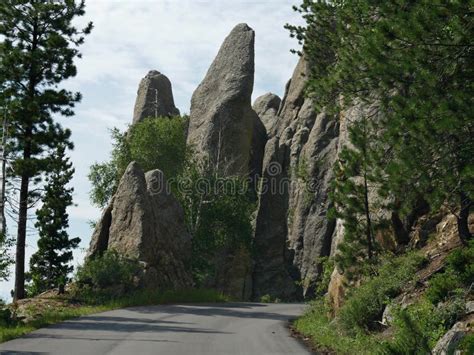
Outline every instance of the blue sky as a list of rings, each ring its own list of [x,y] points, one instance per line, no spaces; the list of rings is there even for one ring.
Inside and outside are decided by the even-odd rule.
[[[253,99],[267,92],[272,92],[282,96],[286,82],[290,77],[298,59],[296,55],[290,53],[290,49],[297,47],[296,41],[289,38],[288,32],[282,27],[287,23],[301,23],[299,15],[292,10],[292,5],[298,5],[300,0],[207,0],[86,0],[86,16],[77,23],[93,21],[95,28],[82,47],[83,58],[77,61],[78,75],[64,84],[66,88],[83,93],[83,101],[76,107],[76,117],[58,120],[72,131],[75,148],[70,155],[77,171],[72,183],[75,189],[74,199],[77,206],[70,208],[70,236],[82,238],[80,250],[76,250],[74,265],[81,263],[92,232],[87,221],[98,219],[101,212],[90,204],[88,195],[90,188],[87,176],[91,163],[107,160],[111,147],[109,129],[115,127],[125,129],[132,119],[134,102],[139,81],[152,68],[168,76],[172,83],[175,103],[182,113],[189,113],[191,95],[203,78],[225,37],[237,23],[245,22],[256,31],[256,66]],[[7,298],[13,285],[13,277],[10,281],[0,283],[0,297]],[[36,249],[36,235],[28,236],[27,259]],[[15,231],[17,226],[10,224],[9,231]]]

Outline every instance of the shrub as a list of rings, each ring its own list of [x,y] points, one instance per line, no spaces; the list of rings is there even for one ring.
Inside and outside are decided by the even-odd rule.
[[[450,271],[440,274],[434,275],[429,282],[429,287],[426,292],[426,297],[434,304],[445,300],[460,288],[461,284],[459,276],[455,275]]]
[[[474,240],[469,242],[467,247],[460,248],[452,252],[447,258],[447,268],[455,274],[459,276],[460,281],[467,286],[474,282]]]
[[[471,241],[468,246],[454,250],[447,258],[445,272],[440,274],[434,275],[430,280],[428,289],[426,293],[427,298],[434,304],[445,300],[449,297],[459,292],[463,286],[469,287],[474,281],[474,241]]]
[[[399,309],[394,312],[394,318],[393,323],[395,330],[393,340],[385,342],[382,347],[384,354],[428,354],[442,336],[458,319],[463,314],[464,308],[464,304],[462,298],[454,298],[445,304],[440,306],[435,306],[427,299],[423,299],[409,306],[405,309]]]
[[[334,269],[335,265],[334,259],[329,257],[322,257],[318,259],[321,263],[321,278],[316,288],[316,295],[323,295],[327,292],[331,278],[332,273]]]
[[[468,334],[463,338],[459,344],[458,349],[463,354],[474,354],[474,333],[469,333],[471,334]]]
[[[261,296],[260,301],[262,303],[271,303],[272,301],[272,297],[268,294]]]
[[[13,322],[11,310],[7,307],[6,307],[5,303],[1,298],[0,301],[0,328],[3,327],[5,327],[11,325]]]
[[[353,291],[340,311],[339,316],[341,323],[347,331],[352,332],[357,329],[368,330],[375,329],[381,319],[383,311],[389,299],[396,297],[402,290],[407,283],[413,279],[413,275],[425,259],[414,253],[405,256],[388,260],[379,269],[378,274],[363,282],[361,286]]]
[[[115,251],[111,250],[106,252],[102,255],[94,258],[87,259],[83,266],[79,267],[75,276],[76,286],[75,294],[84,299],[92,298],[96,300],[119,297],[125,293],[137,287],[135,279],[140,272],[141,268],[137,260],[129,259],[120,255]]]
[[[305,314],[294,322],[295,329],[306,337],[310,338],[315,347],[323,353],[334,354],[376,354],[380,345],[377,340],[362,332],[358,332],[353,336],[347,336],[338,322],[331,319],[328,315],[330,312],[329,306],[325,303],[323,299],[317,299],[311,303],[311,306]]]

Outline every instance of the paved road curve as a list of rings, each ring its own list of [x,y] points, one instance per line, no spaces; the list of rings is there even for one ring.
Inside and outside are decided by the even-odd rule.
[[[135,355],[155,354],[170,355],[184,354],[199,355],[221,355],[310,354],[303,346],[290,336],[287,328],[288,320],[302,313],[304,304],[277,304],[229,303],[227,304],[171,305],[129,308],[79,318],[38,330],[24,337],[0,345],[0,354],[59,354],[63,355],[74,354],[112,354]]]

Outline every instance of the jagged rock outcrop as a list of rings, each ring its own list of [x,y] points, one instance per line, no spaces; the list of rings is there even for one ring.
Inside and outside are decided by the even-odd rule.
[[[159,117],[164,116],[168,117],[175,116],[180,114],[179,110],[175,107],[172,90],[172,86],[170,80],[163,74],[155,70],[151,70],[140,82],[134,109],[133,123],[137,123],[146,118],[151,117]]]
[[[339,134],[339,125],[338,120],[324,113],[316,114],[312,100],[303,96],[308,65],[304,58],[301,58],[287,87],[285,95],[280,107],[276,123],[272,129],[273,138],[267,143],[263,168],[264,176],[272,174],[269,181],[264,180],[264,184],[275,184],[279,186],[277,191],[264,190],[260,196],[256,222],[255,241],[257,253],[254,274],[254,288],[253,293],[255,298],[268,294],[276,297],[297,298],[310,295],[314,290],[320,270],[318,258],[324,255],[329,255],[335,223],[326,217],[330,204],[328,196],[333,164],[336,160]]]
[[[261,121],[265,127],[269,137],[273,136],[273,128],[277,122],[278,116],[278,111],[280,107],[281,101],[280,97],[272,93],[267,93],[261,96],[260,96],[254,101],[253,108],[259,117]]]
[[[137,259],[144,265],[144,274],[141,280],[144,286],[154,288],[174,289],[192,286],[192,280],[187,267],[191,254],[191,238],[185,226],[183,209],[175,198],[167,189],[163,174],[160,170],[153,170],[145,174],[136,162],[131,162],[127,168],[120,182],[111,204],[105,211],[101,220],[97,225],[91,241],[89,255],[93,256],[107,249],[113,249],[123,255]]]
[[[254,32],[247,24],[239,24],[231,32],[225,40],[205,77],[192,96],[190,114],[190,120],[187,143],[193,145],[199,155],[207,157],[214,166],[218,166],[229,175],[238,174],[244,176],[248,175],[251,158],[253,131],[258,117],[251,107],[251,98],[254,81]]]

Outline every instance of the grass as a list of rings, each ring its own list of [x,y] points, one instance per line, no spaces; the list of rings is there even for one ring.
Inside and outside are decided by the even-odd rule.
[[[358,332],[354,335],[348,336],[336,321],[332,320],[328,315],[329,310],[322,299],[313,302],[309,311],[294,322],[294,326],[297,331],[306,337],[310,338],[312,343],[318,350],[334,352],[338,354],[374,354],[378,352],[378,341],[374,338],[362,332]]]
[[[37,329],[73,318],[126,307],[141,306],[177,303],[185,303],[226,302],[230,300],[228,297],[214,290],[206,289],[193,289],[189,290],[169,291],[162,291],[144,290],[136,291],[127,296],[109,300],[101,304],[97,304],[92,297],[88,297],[79,305],[73,302],[69,305],[45,312],[41,312],[41,316],[27,323],[17,322],[13,324],[5,326],[0,326],[0,342],[4,342],[24,335]]]

